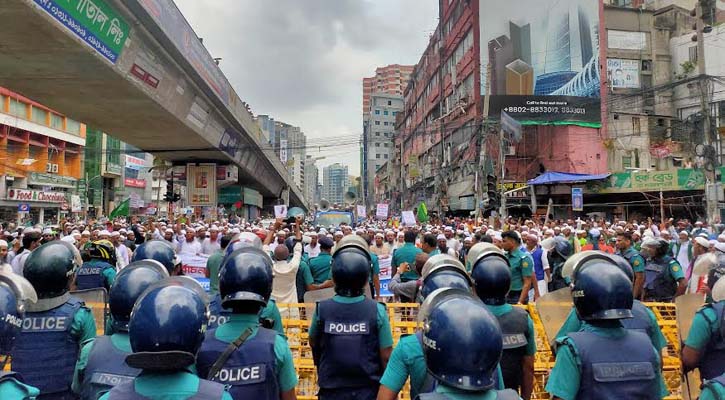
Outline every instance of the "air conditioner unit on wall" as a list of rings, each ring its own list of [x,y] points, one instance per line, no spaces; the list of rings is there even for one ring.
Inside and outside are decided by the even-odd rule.
[[[57,164],[52,164],[51,172],[54,173],[58,173],[59,169],[59,165]]]
[[[46,166],[46,172],[48,172],[48,173],[52,171],[52,163],[47,163]]]

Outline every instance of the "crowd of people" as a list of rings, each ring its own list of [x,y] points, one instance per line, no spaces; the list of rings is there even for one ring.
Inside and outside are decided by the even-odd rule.
[[[412,399],[531,399],[534,387],[534,357],[537,350],[533,322],[526,309],[513,306],[535,302],[550,292],[564,290],[572,292],[573,307],[551,346],[557,357],[545,388],[556,399],[664,398],[668,393],[661,374],[661,350],[667,346],[653,313],[642,302],[669,302],[686,293],[701,293],[705,306],[695,315],[681,355],[684,372],[698,368],[703,378],[703,399],[721,399],[725,393],[725,278],[725,226],[686,221],[548,220],[451,218],[402,227],[394,221],[368,220],[355,225],[320,226],[301,217],[262,222],[125,220],[64,222],[61,226],[18,228],[6,223],[0,234],[0,311],[0,347],[7,373],[0,377],[0,399],[189,399],[294,399],[298,382],[278,307],[304,302],[310,292],[333,291],[334,295],[318,302],[313,312],[300,316],[310,320],[308,332],[317,373],[320,399],[396,399],[409,379]],[[417,333],[402,337],[395,347],[386,309],[379,301],[420,302]],[[93,315],[71,291],[106,291],[110,314],[105,324],[105,335],[97,337]],[[206,257],[207,289],[184,273],[184,256]]]

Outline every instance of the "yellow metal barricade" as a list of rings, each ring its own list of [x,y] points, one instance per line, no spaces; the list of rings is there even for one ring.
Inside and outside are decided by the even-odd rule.
[[[317,398],[317,377],[310,348],[308,332],[311,316],[306,310],[306,304],[278,304],[285,331],[294,359],[295,367],[299,377],[299,383],[297,387],[297,397],[303,400]],[[663,375],[667,386],[671,394],[667,399],[681,399],[681,368],[679,359],[680,339],[677,331],[675,306],[671,303],[646,303],[653,312],[668,343],[663,360]],[[534,305],[522,306],[528,311],[533,321],[536,335],[537,351],[535,358],[535,374],[533,400],[547,400],[551,397],[544,391],[549,374],[555,363],[555,357],[549,345],[549,340]],[[419,305],[415,303],[387,303],[386,305],[395,346],[402,336],[414,333],[417,325],[416,319]],[[409,387],[407,383],[401,394],[401,399],[409,400]]]

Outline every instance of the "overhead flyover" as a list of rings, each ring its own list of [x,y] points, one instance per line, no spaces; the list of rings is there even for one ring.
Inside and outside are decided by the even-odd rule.
[[[172,0],[0,0],[0,84],[54,108],[143,150],[177,164],[214,162],[239,165],[239,183],[257,189],[268,203],[279,197],[289,197],[289,204],[305,207],[303,195],[290,178],[284,165],[268,146],[252,116]]]

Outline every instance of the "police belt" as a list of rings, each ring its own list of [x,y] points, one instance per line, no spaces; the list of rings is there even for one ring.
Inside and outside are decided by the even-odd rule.
[[[213,380],[222,368],[231,355],[250,337],[253,331],[251,327],[248,327],[239,337],[229,344],[222,354],[218,358],[214,363],[210,369],[206,379]]]

